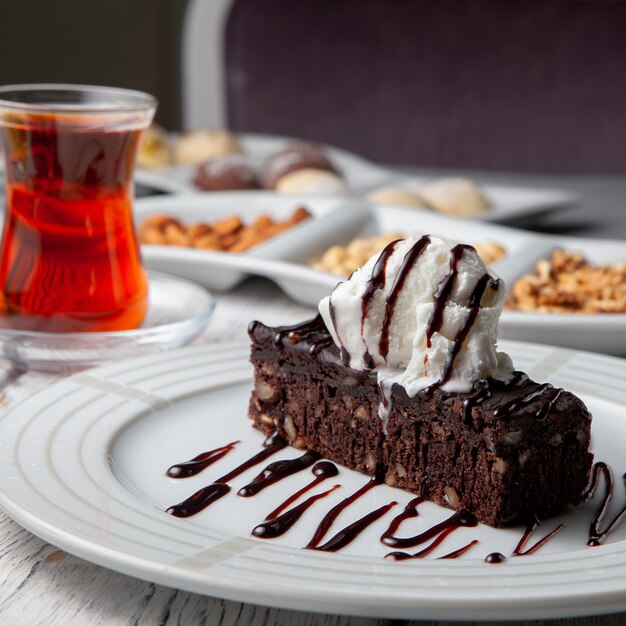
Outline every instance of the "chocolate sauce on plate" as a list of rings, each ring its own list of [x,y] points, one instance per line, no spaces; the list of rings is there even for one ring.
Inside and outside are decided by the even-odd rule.
[[[448,536],[461,527],[475,527],[478,523],[477,518],[467,510],[456,511],[452,516],[417,535],[407,538],[398,538],[394,534],[404,520],[418,516],[417,507],[424,499],[419,497],[409,502],[404,511],[395,518],[381,537],[381,542],[388,546],[407,548],[422,544],[429,540],[433,539],[430,545],[414,554],[409,554],[405,552],[395,551],[388,554],[384,558],[395,560],[405,560],[413,558],[422,558],[426,556],[442,543]],[[467,544],[461,553],[470,549],[472,545]],[[449,558],[456,558],[453,556],[445,555]]]
[[[404,520],[417,515],[417,510],[413,516],[406,512],[417,500],[421,501],[418,497],[408,504],[404,512],[397,516],[391,523],[389,527],[381,536],[381,542],[390,547],[405,548],[410,548],[421,544],[443,533],[449,534],[455,530],[462,527],[473,527],[478,524],[478,520],[474,514],[464,509],[456,512],[444,521],[437,524],[417,535],[411,537],[403,538],[398,537],[393,534]]]
[[[341,512],[372,489],[383,483],[380,471],[377,476],[373,477],[364,485],[352,494],[330,509],[323,518],[319,524],[312,538],[304,548],[312,549],[317,547]]]
[[[511,557],[527,556],[535,553],[556,535],[559,531],[563,529],[565,525],[561,523],[553,530],[528,548],[525,547],[528,540],[532,534],[541,524],[537,519],[529,522],[518,543],[512,553]],[[499,552],[494,552],[487,555],[484,560],[487,564],[498,564],[506,561],[507,557]]]
[[[289,506],[304,494],[328,478],[338,476],[338,467],[329,461],[324,460],[316,463],[311,470],[315,477],[312,481],[290,496],[271,512],[266,516],[266,520],[271,520],[275,518],[279,515]]]
[[[183,501],[168,508],[166,512],[174,516],[183,518],[190,517],[200,512],[230,492],[231,488],[227,483],[248,469],[262,462],[270,456],[287,446],[286,442],[276,434],[272,434],[263,442],[264,449],[239,465],[230,472],[219,478],[212,484],[202,488]]]
[[[306,500],[278,516],[273,519],[268,519],[254,527],[252,531],[252,535],[259,538],[270,539],[280,536],[287,532],[300,518],[307,509],[318,500],[325,497],[340,487],[340,485],[336,485],[330,489],[319,494],[311,496]]]
[[[358,535],[388,512],[391,508],[397,504],[396,500],[389,503],[378,508],[354,522],[350,524],[335,534],[333,537],[323,544],[314,548],[316,550],[330,552],[335,552],[340,550],[350,544]]]
[[[475,539],[470,542],[464,546],[460,548],[438,558],[438,560],[455,559],[460,557],[470,550],[470,549],[479,544],[478,540]]]
[[[180,479],[190,477],[196,475],[214,463],[222,458],[231,451],[241,441],[235,441],[223,446],[200,454],[190,460],[173,465],[166,471],[166,475],[171,478]]]
[[[498,564],[502,563],[506,561],[506,557],[501,553],[497,552],[494,552],[487,555],[484,559],[485,563],[492,564]]]
[[[248,484],[244,486],[238,491],[238,495],[242,497],[251,497],[257,494],[264,489],[277,482],[309,467],[321,458],[321,455],[315,451],[309,450],[301,456],[294,459],[281,460],[271,463]]]
[[[590,484],[583,497],[584,501],[590,500],[596,492],[598,485],[600,472],[604,479],[604,493],[601,502],[596,511],[589,528],[589,537],[587,545],[595,547],[603,544],[609,534],[619,527],[626,516],[626,504],[621,510],[606,527],[602,532],[601,526],[608,509],[613,493],[613,479],[611,471],[605,463],[598,462],[593,465]],[[622,480],[626,488],[626,473],[623,473]]]
[[[538,520],[534,520],[529,522],[520,540],[514,550],[511,556],[526,556],[534,553],[543,546],[563,528],[565,527],[565,524],[561,523],[555,529],[531,546],[525,549],[525,545],[532,534],[541,524]]]

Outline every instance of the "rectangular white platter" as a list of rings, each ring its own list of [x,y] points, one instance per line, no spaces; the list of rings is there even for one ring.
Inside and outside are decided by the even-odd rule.
[[[348,151],[329,146],[322,146],[330,159],[341,172],[350,190],[357,195],[377,186],[386,184],[397,175],[392,171],[377,165]],[[155,169],[138,168],[135,177],[137,181],[171,193],[203,193],[192,183],[197,165],[180,165]],[[286,145],[295,140],[292,138],[255,134],[240,134],[238,136],[246,161],[259,172],[265,161]]]
[[[481,186],[492,205],[490,209],[476,218],[482,221],[501,222],[514,222],[519,225],[531,223],[545,213],[570,206],[578,201],[578,196],[572,192],[556,189],[546,189],[488,184]],[[324,146],[325,152],[342,173],[349,189],[356,197],[364,197],[369,191],[387,185],[414,187],[427,180],[426,178],[401,176],[392,169],[380,166],[345,150],[329,146]],[[154,170],[138,169],[135,176],[136,181],[154,189],[170,193],[201,193],[192,183],[196,166],[173,166]],[[266,159],[293,140],[285,137],[251,134],[240,134],[239,138],[246,158],[254,168],[260,170]]]
[[[313,213],[313,218],[243,254],[232,254],[171,246],[144,245],[141,250],[147,269],[165,272],[195,281],[211,289],[230,290],[247,276],[263,276],[278,284],[290,297],[300,303],[315,307],[321,298],[328,294],[341,278],[312,268],[307,264],[334,244],[345,245],[355,238],[393,231],[409,234],[432,234],[470,243],[494,241],[506,247],[506,255],[491,268],[509,284],[532,269],[537,260],[548,257],[555,248],[582,252],[594,265],[626,260],[626,242],[587,239],[530,233],[498,225],[460,220],[417,210],[381,205],[371,205],[358,200],[311,197],[288,197],[265,192],[227,192],[152,198],[137,201],[135,210],[137,222],[152,214],[170,214],[187,223],[219,219],[236,213],[247,222],[262,212],[281,218],[301,204]],[[626,353],[626,314],[561,314],[531,313],[507,310],[502,314],[500,332],[502,337],[621,355]]]

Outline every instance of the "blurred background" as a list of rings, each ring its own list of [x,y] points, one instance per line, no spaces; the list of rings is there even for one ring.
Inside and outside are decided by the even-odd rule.
[[[626,57],[626,2],[610,0],[333,0],[173,0],[29,1],[2,4],[0,26],[1,83],[50,81],[104,84],[136,88],[155,94],[161,102],[156,121],[169,130],[228,127],[234,130],[293,135],[337,145],[383,163],[417,166],[552,173],[624,173],[623,148],[625,143],[626,77],[623,68]]]

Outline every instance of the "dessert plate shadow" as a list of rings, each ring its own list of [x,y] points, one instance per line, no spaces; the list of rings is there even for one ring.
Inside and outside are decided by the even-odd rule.
[[[409,619],[520,619],[564,617],[626,610],[626,526],[617,529],[602,547],[587,548],[587,528],[601,497],[544,523],[532,538],[538,540],[563,521],[567,526],[534,555],[511,558],[499,565],[485,564],[484,557],[495,550],[510,555],[524,528],[498,530],[483,526],[459,529],[424,559],[396,562],[383,558],[390,550],[378,541],[391,520],[413,496],[382,484],[342,512],[327,536],[390,500],[399,503],[340,552],[328,553],[303,549],[327,510],[368,481],[365,476],[339,467],[339,473],[311,493],[318,493],[338,483],[342,487],[314,504],[284,536],[272,540],[252,538],[250,531],[278,504],[313,478],[307,469],[250,498],[237,497],[236,490],[257,474],[268,461],[299,456],[301,452],[288,447],[231,481],[233,491],[194,517],[179,520],[164,511],[260,451],[263,437],[251,427],[245,413],[252,383],[247,344],[227,343],[180,350],[163,356],[150,355],[72,376],[36,394],[10,409],[0,419],[0,506],[28,530],[63,549],[102,566],[165,585],[235,600],[293,609]],[[519,367],[535,378],[566,387],[582,397],[594,413],[593,444],[597,460],[604,460],[618,473],[625,469],[621,442],[626,438],[626,371],[624,360],[517,342],[501,342]],[[167,467],[232,442],[231,451],[201,473],[180,481],[165,476]],[[405,521],[400,533],[411,535],[447,518],[451,511],[430,503],[420,505],[419,518]],[[455,561],[436,559],[476,539],[479,543]],[[617,480],[611,515],[625,502],[621,481]]]

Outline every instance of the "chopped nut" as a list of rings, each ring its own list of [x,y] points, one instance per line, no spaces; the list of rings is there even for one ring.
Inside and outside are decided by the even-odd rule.
[[[512,309],[527,311],[565,313],[626,313],[626,261],[603,266],[592,266],[582,255],[557,249],[553,254],[551,260],[543,259],[537,262],[534,273],[519,278],[513,285],[511,296],[506,306]]]
[[[402,464],[396,462],[395,467],[397,475],[401,478],[404,478],[407,474],[407,472],[405,468]]]
[[[267,414],[263,413],[262,412],[259,416],[261,423],[267,426],[274,427],[275,423],[275,418]]]
[[[307,440],[303,437],[298,437],[290,444],[294,447],[298,449],[305,449],[309,447],[308,444]]]
[[[393,474],[387,474],[384,480],[384,481],[388,486],[393,487],[397,486],[397,479],[395,475]]]
[[[453,487],[449,486],[445,486],[443,492],[444,490],[444,498],[449,505],[454,509],[458,509],[461,503],[459,496],[457,492]]]
[[[519,453],[518,458],[520,467],[524,467],[531,455],[531,451],[528,449],[525,450]]]
[[[172,223],[166,226],[163,233],[168,243],[172,245],[185,246],[191,245],[191,240],[185,231],[184,227],[178,224]]]
[[[362,419],[368,419],[369,417],[369,413],[365,406],[361,405],[359,406],[358,406],[354,413],[355,417]]]
[[[227,235],[235,233],[243,227],[243,222],[238,216],[234,215],[233,216],[217,221],[213,222],[212,227],[213,232],[219,235]]]
[[[284,421],[283,424],[284,429],[289,441],[292,442],[297,438],[298,434],[294,424],[293,418],[291,416],[287,416]]]
[[[256,397],[263,401],[267,401],[273,398],[276,392],[275,387],[266,382],[261,379],[257,378],[255,382],[255,391]]]
[[[185,226],[171,216],[163,215],[155,215],[144,218],[138,229],[139,239],[142,244],[175,245],[209,250],[239,253],[244,252],[279,233],[312,216],[304,207],[298,207],[292,214],[282,222],[274,222],[270,216],[263,214],[259,215],[250,226],[245,226],[240,218],[235,215],[216,221],[211,224],[201,223]]]
[[[275,374],[276,371],[275,366],[269,363],[265,362],[260,365],[260,367],[261,371],[267,375],[271,375]]]
[[[522,439],[523,433],[522,431],[513,431],[502,434],[500,438],[500,444],[509,445],[516,445],[520,443]]]
[[[292,400],[287,404],[287,408],[292,414],[297,415],[301,413],[301,407],[300,403],[294,400]]]
[[[212,233],[212,229],[210,225],[201,223],[187,227],[187,234],[192,240],[196,240],[210,233]]]
[[[501,458],[497,458],[493,466],[494,471],[495,471],[500,474],[505,474],[508,469],[508,462]]]
[[[372,452],[368,452],[365,459],[365,464],[367,469],[369,473],[374,473],[377,464],[377,460],[375,456]]]
[[[391,232],[367,238],[357,238],[353,240],[344,247],[337,245],[332,246],[326,250],[319,259],[314,260],[311,264],[314,268],[341,276],[347,276],[363,265],[373,256],[378,253],[391,242],[400,239],[405,239],[407,235],[395,232]],[[474,245],[478,253],[486,264],[491,264],[503,256],[506,251],[504,247],[497,243],[488,241]]]

